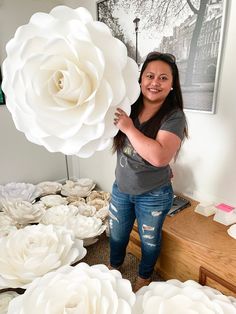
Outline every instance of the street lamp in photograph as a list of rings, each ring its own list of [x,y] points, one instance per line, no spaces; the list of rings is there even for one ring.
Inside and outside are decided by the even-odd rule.
[[[135,32],[136,38],[135,53],[135,60],[138,65],[138,30],[140,19],[141,18],[136,17],[133,21],[133,22],[135,25]]]

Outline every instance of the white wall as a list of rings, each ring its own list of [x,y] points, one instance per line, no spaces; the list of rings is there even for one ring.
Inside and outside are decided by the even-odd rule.
[[[174,187],[176,191],[192,197],[200,201],[204,201],[224,202],[236,206],[236,133],[235,121],[236,117],[235,92],[235,82],[236,64],[235,60],[236,52],[236,22],[235,18],[236,14],[236,1],[228,1],[228,16],[226,22],[225,37],[222,55],[222,60],[216,112],[214,115],[204,113],[190,112],[186,112],[188,121],[190,138],[184,144],[180,155],[177,161],[173,166],[174,176]],[[91,177],[100,184],[103,189],[110,191],[112,183],[114,179],[115,157],[111,155],[110,150],[99,153],[88,159],[83,159],[73,158],[74,172],[74,176],[87,177]],[[95,19],[95,1],[78,1],[80,5],[86,6],[93,14]]]
[[[5,106],[0,106],[0,184],[5,184],[9,182],[28,182],[35,183],[46,180],[58,180],[66,178],[66,172],[65,155],[58,153],[50,153],[44,148],[28,142],[23,133],[18,132],[14,125],[10,114]],[[14,34],[18,26],[28,23],[29,19],[33,13],[40,11],[49,12],[54,6],[65,3],[61,1],[52,0],[48,1],[28,0],[0,0],[0,30],[1,34],[0,39],[0,64],[6,56],[5,50],[5,46],[7,42]]]

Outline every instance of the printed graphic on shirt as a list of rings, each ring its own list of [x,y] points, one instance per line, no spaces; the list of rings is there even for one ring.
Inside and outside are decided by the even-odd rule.
[[[136,151],[130,143],[131,142],[126,141],[126,142],[122,151],[123,153],[120,158],[119,162],[121,167],[123,167],[123,168],[127,166],[127,158],[130,158],[137,161],[137,160],[142,161],[142,158],[138,155]]]

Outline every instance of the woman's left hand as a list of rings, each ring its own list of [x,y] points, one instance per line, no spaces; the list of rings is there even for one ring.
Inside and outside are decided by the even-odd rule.
[[[124,133],[126,133],[130,128],[134,126],[133,123],[132,119],[126,114],[126,112],[119,108],[118,107],[115,113],[114,123],[117,127],[118,128]]]

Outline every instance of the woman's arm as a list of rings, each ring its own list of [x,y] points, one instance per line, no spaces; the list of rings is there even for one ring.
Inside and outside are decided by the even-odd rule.
[[[126,113],[119,109],[116,114],[116,118],[114,121],[115,125],[124,133],[125,133],[134,148],[139,155],[144,159],[154,166],[159,167],[168,165],[171,160],[175,155],[179,148],[181,143],[181,139],[176,135],[168,131],[163,130],[159,130],[157,134],[156,139],[152,139],[146,136],[137,129],[134,125],[132,119],[127,116]]]

